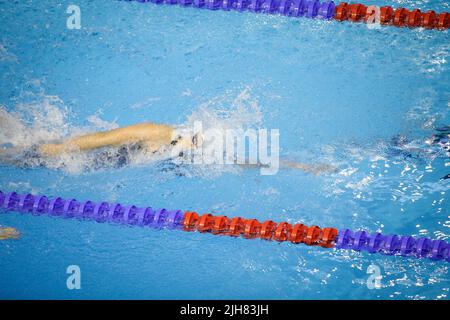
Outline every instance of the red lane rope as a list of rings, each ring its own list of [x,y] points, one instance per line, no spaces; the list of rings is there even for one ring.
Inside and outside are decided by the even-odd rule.
[[[256,219],[246,219],[239,217],[229,218],[225,216],[217,216],[207,213],[200,215],[195,212],[185,212],[183,223],[183,229],[186,231],[194,231],[211,233],[217,235],[224,235],[236,237],[241,237],[249,239],[259,238],[265,240],[272,240],[280,242],[288,241],[297,244],[301,243],[329,248],[334,247],[338,234],[338,230],[334,228],[326,228],[322,229],[317,226],[313,226],[309,227],[303,224],[291,224],[287,222],[283,222],[277,223],[273,221],[269,220],[261,222]]]
[[[383,25],[391,25],[399,27],[421,27],[429,29],[435,29],[442,30],[450,28],[450,13],[446,12],[438,13],[432,10],[426,12],[422,12],[418,9],[411,10],[404,8],[399,8],[395,9],[389,6],[378,7],[374,6],[365,6],[364,4],[356,3],[350,4],[346,2],[342,2],[337,5],[334,18],[338,21],[365,22],[368,23],[378,22]]]

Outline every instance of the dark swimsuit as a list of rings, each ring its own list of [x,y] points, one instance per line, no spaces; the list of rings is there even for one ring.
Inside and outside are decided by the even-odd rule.
[[[145,150],[144,143],[135,143],[121,146],[116,150],[113,151],[109,150],[103,150],[97,153],[95,158],[93,167],[96,169],[105,167],[109,167],[120,168],[126,166],[130,164],[132,158]],[[181,135],[175,139],[171,141],[170,145],[175,146],[181,138]],[[184,156],[180,152],[179,157]],[[152,153],[155,154],[156,150]]]
[[[101,150],[94,155],[96,155],[93,166],[94,169],[111,166],[115,168],[120,168],[125,166],[129,164],[133,156],[134,155],[143,151],[144,148],[142,143],[136,143],[124,146],[121,146],[117,149],[113,151],[107,150]]]

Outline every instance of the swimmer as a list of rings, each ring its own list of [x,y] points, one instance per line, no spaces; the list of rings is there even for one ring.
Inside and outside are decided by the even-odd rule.
[[[14,148],[0,148],[0,162],[8,163],[18,165],[21,163],[16,154],[21,154],[21,157],[31,159],[51,159],[66,154],[94,151],[100,149],[107,147],[116,147],[115,153],[108,152],[96,154],[96,160],[100,163],[109,163],[116,167],[121,167],[129,163],[132,154],[141,153],[149,155],[161,155],[173,151],[175,147],[182,152],[177,153],[178,156],[183,156],[183,150],[193,150],[200,147],[203,142],[203,136],[200,134],[187,134],[186,131],[176,127],[164,124],[146,123],[142,123],[106,131],[83,135],[69,138],[63,141],[55,143],[45,143],[21,152]],[[282,160],[280,163],[281,167],[296,169],[317,175],[324,173],[332,173],[337,171],[336,167],[324,164],[310,164],[300,163],[292,161]],[[263,165],[255,164],[257,165],[242,165],[245,167],[262,167]]]
[[[446,125],[435,129],[436,133],[424,141],[426,146],[411,143],[405,136],[397,136],[392,139],[391,145],[389,148],[389,154],[392,156],[401,156],[405,158],[419,159],[428,155],[436,155],[443,154],[448,157],[450,157],[450,126]],[[450,179],[450,173],[441,178],[441,180],[445,180]]]
[[[449,158],[450,156],[450,126],[444,126],[436,129],[437,133],[432,136],[431,138],[426,141],[427,144],[432,145],[436,145],[440,147],[446,154]],[[450,179],[450,174],[447,174],[441,178],[441,180],[445,180]]]
[[[446,152],[449,157],[450,157],[450,126],[441,126],[443,127],[436,128],[436,133],[431,137],[425,141],[425,143],[431,146],[439,146],[442,150]]]
[[[404,136],[399,135],[394,137],[391,141],[391,149],[392,155],[402,155],[407,158],[420,158],[420,155],[431,154],[442,151],[448,156],[450,156],[450,126],[443,126],[435,129],[437,132],[423,142],[431,148],[425,148],[422,144],[418,145],[418,144],[410,141]],[[394,151],[397,150],[397,153]]]
[[[20,236],[20,232],[15,229],[16,228],[8,227],[2,227],[0,224],[0,240],[14,239],[18,239]]]

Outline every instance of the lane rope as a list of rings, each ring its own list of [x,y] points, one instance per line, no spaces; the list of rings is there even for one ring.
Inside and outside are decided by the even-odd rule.
[[[132,205],[124,205],[117,203],[82,201],[57,197],[51,198],[44,195],[20,194],[15,192],[5,193],[0,190],[0,209],[32,214],[37,216],[45,214],[51,216],[95,221],[101,223],[112,223],[161,229],[173,229],[252,239],[271,240],[281,242],[301,243],[310,246],[319,246],[323,248],[333,248],[391,255],[400,255],[405,257],[428,258],[434,260],[444,260],[450,263],[450,244],[442,240],[434,240],[427,238],[416,238],[411,236],[385,235],[363,231],[353,231],[349,229],[323,228],[314,225],[308,226],[301,223],[293,224],[286,222],[275,222],[271,220],[261,222],[256,219],[250,219],[239,217],[215,216],[209,213],[201,214],[191,211],[156,209],[150,207],[142,208]]]
[[[394,8],[390,6],[367,6],[363,4],[342,2],[337,5],[332,1],[328,1],[322,2],[318,0],[133,0],[142,3],[147,3],[175,5],[179,5],[185,7],[193,7],[201,9],[234,11],[248,11],[256,13],[277,14],[293,17],[298,17],[315,18],[328,20],[333,19],[340,21],[375,23],[400,27],[407,27],[414,28],[419,27],[430,29],[444,30],[450,28],[450,13],[446,12],[438,13],[432,10],[423,13],[420,9]]]

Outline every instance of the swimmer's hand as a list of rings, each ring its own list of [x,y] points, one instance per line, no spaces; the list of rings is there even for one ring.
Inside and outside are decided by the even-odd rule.
[[[5,228],[0,228],[0,240],[13,239],[19,239],[20,235],[20,232],[14,228],[8,227],[3,227]]]

